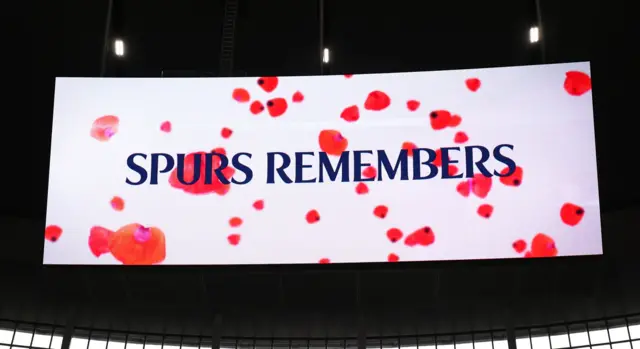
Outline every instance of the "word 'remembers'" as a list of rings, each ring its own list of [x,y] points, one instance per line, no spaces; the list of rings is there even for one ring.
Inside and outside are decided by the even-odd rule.
[[[406,148],[391,156],[385,150],[364,150],[344,151],[338,156],[331,156],[324,152],[297,152],[293,153],[275,152],[267,153],[266,183],[270,184],[281,183],[290,184],[334,182],[355,182],[397,180],[403,181],[412,180],[473,178],[475,174],[479,173],[486,177],[509,177],[516,169],[516,162],[505,152],[514,150],[513,144],[500,144],[491,149],[483,146],[447,147],[436,150],[426,148],[413,148],[410,155]],[[177,169],[177,180],[186,186],[202,181],[208,184],[217,181],[223,184],[231,183],[241,185],[250,183],[254,178],[254,171],[249,164],[253,154],[247,153],[237,153],[230,157],[223,153],[211,152],[194,154],[178,154],[154,153],[150,154],[138,153],[131,154],[126,161],[129,169],[138,174],[138,180],[126,177],[126,183],[131,185],[158,184],[159,175]],[[363,170],[371,166],[378,167],[377,176],[363,176]],[[492,159],[503,165],[499,168],[487,168],[486,163]],[[231,178],[224,173],[229,166],[236,170]],[[453,165],[461,170],[454,173],[448,170]],[[508,171],[501,171],[505,166]]]
[[[481,146],[453,147],[436,150],[425,148],[418,148],[412,149],[411,154],[405,149],[399,151],[396,156],[391,157],[383,150],[367,150],[345,151],[339,156],[337,161],[332,162],[330,157],[324,153],[304,152],[297,152],[292,155],[279,152],[267,153],[267,183],[275,183],[279,181],[286,183],[356,182],[373,181],[396,180],[406,181],[411,180],[425,180],[439,177],[443,179],[464,178],[472,178],[477,172],[487,177],[511,175],[516,167],[515,161],[503,154],[504,149],[514,150],[512,145],[503,144],[496,146],[491,152],[488,148]],[[484,164],[492,158],[510,169],[503,175],[498,169],[489,170]],[[379,170],[376,177],[363,176],[363,170],[371,166],[376,166]],[[447,170],[451,165],[464,163],[464,172],[454,174]]]

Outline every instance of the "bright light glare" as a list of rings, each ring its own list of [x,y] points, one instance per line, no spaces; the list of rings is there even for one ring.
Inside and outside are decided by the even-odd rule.
[[[327,48],[326,47],[323,51],[323,57],[322,59],[324,64],[329,63],[329,49]]]
[[[119,39],[116,39],[114,42],[114,50],[116,55],[122,57],[120,56],[124,56],[124,44],[123,40]]]
[[[530,40],[531,43],[535,43],[539,41],[539,29],[536,25],[536,27],[531,27],[529,32]]]

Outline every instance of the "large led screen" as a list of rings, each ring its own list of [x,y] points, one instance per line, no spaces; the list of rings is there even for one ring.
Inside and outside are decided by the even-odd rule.
[[[589,62],[564,64],[432,72],[327,76],[183,79],[179,78],[57,78],[56,86],[44,252],[44,264],[207,265],[388,262],[549,257],[602,254],[593,113]]]

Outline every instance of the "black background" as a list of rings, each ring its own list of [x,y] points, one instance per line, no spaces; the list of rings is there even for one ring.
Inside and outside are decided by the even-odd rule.
[[[105,0],[29,1],[17,12],[31,45],[12,58],[23,57],[31,77],[25,81],[24,71],[6,66],[6,85],[17,107],[5,108],[3,146],[5,155],[0,248],[2,297],[0,317],[45,322],[63,322],[69,312],[75,312],[78,325],[182,333],[208,333],[214,314],[223,314],[224,334],[250,336],[352,335],[360,319],[370,334],[447,332],[502,327],[508,322],[526,325],[605,316],[640,311],[640,275],[639,260],[640,223],[638,205],[640,201],[635,164],[637,69],[630,63],[637,62],[630,20],[630,1],[618,0],[541,0],[545,62],[591,61],[605,255],[544,260],[309,266],[143,268],[41,267],[48,163],[55,76],[99,76],[107,4]],[[397,1],[325,0],[325,45],[331,48],[332,60],[325,72],[333,74],[453,69],[542,63],[541,46],[528,43],[528,29],[537,20],[533,0],[459,1]],[[138,0],[115,2],[113,30],[127,42],[125,59],[108,58],[107,76],[159,77],[162,71],[189,71],[214,76],[218,74],[224,2],[212,0]],[[312,75],[320,73],[318,5],[315,1],[276,0],[241,0],[237,23],[234,68],[236,75]]]

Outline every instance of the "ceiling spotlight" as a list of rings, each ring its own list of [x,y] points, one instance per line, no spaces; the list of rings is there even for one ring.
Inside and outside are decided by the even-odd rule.
[[[531,27],[529,31],[529,35],[530,43],[537,43],[539,40],[539,28],[536,26],[532,27]]]
[[[329,63],[329,50],[328,48],[324,48],[323,53],[322,61],[326,64]]]
[[[116,39],[114,42],[114,49],[115,55],[120,57],[124,56],[124,43],[122,39]]]

